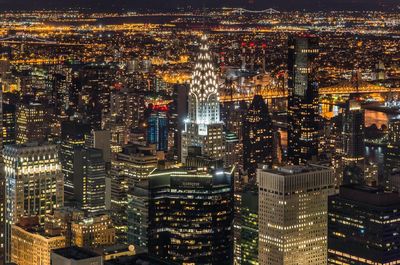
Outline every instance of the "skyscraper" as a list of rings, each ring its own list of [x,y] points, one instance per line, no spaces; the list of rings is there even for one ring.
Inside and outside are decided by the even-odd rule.
[[[16,142],[16,109],[15,105],[11,104],[3,104],[3,114],[2,112],[3,118],[3,125],[2,123],[3,129],[2,135],[3,141],[3,145],[11,144],[15,144]]]
[[[259,217],[258,212],[258,200],[259,202],[258,194],[258,190],[256,185],[250,184],[244,188],[241,194],[240,219],[240,224],[241,228],[240,235],[240,244],[241,252],[240,264],[245,265],[254,265],[259,264],[258,259],[259,232],[258,227],[258,221]]]
[[[400,190],[400,119],[391,119],[389,122],[388,143],[385,149],[384,156],[385,175],[385,179],[382,185],[387,187],[390,189]]]
[[[259,263],[272,265],[321,264],[326,264],[327,258],[327,203],[328,197],[333,191],[334,175],[331,169],[318,166],[286,166],[275,169],[259,169],[257,175],[259,186]]]
[[[147,119],[147,144],[155,144],[158,151],[168,151],[168,123],[167,110],[168,110],[167,106],[150,106],[150,113]]]
[[[127,219],[127,243],[135,246],[135,249],[144,249],[147,253],[148,239],[148,225],[149,221],[148,217],[149,203],[148,180],[144,180],[136,184],[133,189],[128,192],[127,199],[127,207],[126,211]]]
[[[112,216],[114,224],[117,230],[117,240],[120,242],[126,242],[127,224],[127,218],[126,214],[128,199],[127,195],[129,190],[133,188],[135,184],[147,179],[151,171],[152,171],[156,168],[158,163],[155,148],[152,146],[128,145],[123,150],[121,153],[117,153],[112,161],[111,174],[111,200]]]
[[[62,172],[64,176],[65,184],[65,190],[66,196],[72,197],[74,194],[74,153],[76,148],[82,148],[85,144],[85,140],[86,136],[90,134],[90,127],[86,124],[75,121],[65,121],[61,123],[61,136],[60,155],[60,159],[62,166]]]
[[[256,172],[259,164],[264,164],[272,166],[273,158],[273,142],[272,121],[269,115],[267,106],[262,96],[258,95],[255,95],[246,115],[244,118],[243,127],[243,163],[244,169],[247,173],[250,180],[254,182],[256,177]]]
[[[363,182],[363,176],[365,165],[365,139],[364,132],[365,122],[364,111],[361,107],[360,103],[354,100],[349,100],[347,108],[345,112],[343,124],[343,147],[344,151],[343,162],[344,167],[343,180],[346,183],[358,183]]]
[[[45,109],[43,105],[39,103],[33,102],[25,103],[18,105],[16,117],[17,121],[16,126],[17,137],[16,141],[18,144],[22,144],[35,141],[40,143],[45,141],[47,137],[48,133],[48,127],[46,123],[47,120],[45,116]]]
[[[50,213],[56,208],[62,206],[64,201],[64,183],[59,160],[57,147],[53,145],[40,145],[32,143],[28,145],[9,145],[4,148],[5,178],[6,188],[6,240],[7,246],[6,253],[6,260],[9,260],[10,250],[10,241],[11,237],[10,232],[11,225],[17,223],[22,216],[39,216],[39,224],[43,224],[45,216]]]
[[[79,203],[82,210],[89,215],[93,215],[104,212],[106,209],[105,204],[106,182],[106,165],[103,156],[102,150],[93,148],[75,148],[74,153],[73,167],[74,169],[74,192],[75,198]]]
[[[385,192],[381,189],[367,186],[361,186],[347,185],[340,188],[340,193],[329,198],[328,241],[328,264],[356,264],[360,265],[369,264],[400,264],[400,198],[398,193]]]
[[[222,158],[224,151],[224,136],[223,125],[220,119],[220,106],[217,79],[213,64],[212,56],[207,41],[207,35],[202,35],[200,43],[200,49],[193,72],[192,77],[189,94],[189,116],[185,124],[185,128],[182,134],[182,141],[181,158],[184,163],[188,154],[188,147],[193,146],[198,146],[202,148],[202,153],[212,158],[217,159]]]
[[[205,169],[193,169],[179,168],[181,169],[157,170],[149,176],[149,232],[148,236],[149,252],[163,260],[181,264],[232,264],[233,260],[233,180],[231,170],[218,169],[213,171]]]
[[[288,43],[289,47],[288,56],[288,89],[289,93],[288,100],[288,149],[287,154],[289,162],[296,164],[303,164],[312,159],[318,156],[319,108],[318,101],[319,101],[318,86],[316,79],[316,70],[315,60],[318,55],[319,51],[318,39],[313,36],[290,36]]]
[[[63,178],[58,157],[58,150],[56,146],[52,145],[46,145],[31,144],[27,145],[9,145],[4,148],[4,157],[6,177],[7,211],[7,218],[9,222],[14,223],[18,221],[21,216],[39,216],[39,221],[42,225],[46,214],[51,213],[53,209],[63,205]]]

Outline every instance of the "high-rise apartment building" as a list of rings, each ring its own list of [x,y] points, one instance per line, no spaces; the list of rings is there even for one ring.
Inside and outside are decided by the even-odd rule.
[[[374,187],[364,186],[345,185],[340,188],[339,194],[329,197],[328,241],[328,264],[355,264],[359,265],[374,264],[400,264],[400,198],[398,193],[386,192],[382,189]]]
[[[290,36],[288,43],[289,47],[288,56],[288,90],[289,94],[288,99],[288,149],[287,154],[289,162],[296,165],[305,163],[313,159],[317,158],[318,154],[319,112],[319,101],[318,84],[316,80],[316,68],[315,60],[319,53],[319,48],[318,39],[313,36]]]
[[[219,159],[223,157],[224,153],[224,135],[223,124],[220,119],[220,107],[218,87],[212,56],[207,41],[207,35],[202,35],[200,43],[200,49],[193,72],[189,93],[189,102],[188,107],[189,116],[185,123],[185,128],[182,134],[182,144],[181,153],[182,162],[185,162],[188,152],[189,146],[197,146],[201,147],[203,155],[209,156],[214,159]]]
[[[333,191],[334,175],[331,169],[318,166],[287,166],[274,169],[259,169],[257,174],[259,186],[259,260],[259,264],[277,265],[283,264],[287,265],[304,264],[326,264],[327,260],[327,213],[328,197]]]
[[[207,170],[203,168],[195,169],[178,168],[180,169],[157,170],[149,176],[149,218],[148,241],[149,253],[165,261],[183,264],[233,264],[233,183],[232,170],[221,169]]]

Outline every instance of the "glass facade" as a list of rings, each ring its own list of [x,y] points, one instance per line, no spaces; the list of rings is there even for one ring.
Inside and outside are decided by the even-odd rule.
[[[397,193],[389,193],[374,187],[352,186],[341,186],[339,195],[329,197],[329,203],[328,210],[329,214],[328,221],[328,264],[400,264],[400,198]]]
[[[232,264],[233,260],[233,183],[232,172],[220,170],[214,172],[180,169],[172,169],[163,171],[156,171],[151,174],[149,180],[149,191],[150,195],[149,208],[149,252],[164,260],[180,264]]]

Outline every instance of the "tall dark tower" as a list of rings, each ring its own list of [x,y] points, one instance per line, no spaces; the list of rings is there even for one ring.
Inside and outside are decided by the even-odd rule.
[[[318,91],[318,85],[316,79],[316,70],[315,60],[319,52],[318,38],[314,36],[290,36],[288,44],[289,48],[288,53],[288,88],[289,92],[288,101],[288,161],[294,164],[302,164],[318,156],[318,142],[319,120]]]
[[[344,116],[342,136],[343,134],[343,144],[344,152],[343,161],[345,168],[344,176],[343,177],[345,183],[363,183],[363,175],[365,164],[365,139],[364,132],[365,122],[364,111],[361,107],[360,103],[355,100],[349,100],[347,108]]]
[[[273,158],[272,154],[273,150],[273,141],[272,122],[268,112],[268,108],[262,96],[260,95],[255,95],[246,115],[244,119],[243,128],[243,160],[244,170],[247,171],[250,181],[255,180],[258,164],[263,164],[272,165]]]

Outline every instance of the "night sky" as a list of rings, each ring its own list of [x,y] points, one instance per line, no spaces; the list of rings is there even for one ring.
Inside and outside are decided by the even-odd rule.
[[[400,5],[400,0],[0,0],[0,9],[32,9],[55,8],[75,8],[80,7],[87,8],[91,8],[99,10],[117,10],[126,9],[130,10],[139,8],[164,9],[174,9],[178,7],[186,7],[188,6],[201,7],[205,6],[210,7],[233,6],[238,7],[245,7],[253,9],[267,8],[271,7],[280,10],[312,10],[310,11],[320,10],[394,10],[396,5]]]

